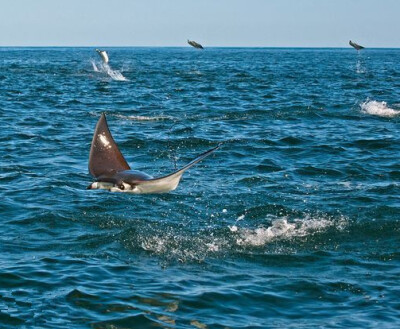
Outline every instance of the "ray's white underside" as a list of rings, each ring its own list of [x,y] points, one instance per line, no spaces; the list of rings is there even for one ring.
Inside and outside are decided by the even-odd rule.
[[[90,189],[103,189],[108,190],[112,192],[120,192],[138,194],[161,193],[172,191],[176,189],[179,183],[182,176],[183,172],[177,172],[177,173],[161,178],[157,179],[153,179],[140,182],[134,185],[126,184],[128,183],[123,182],[124,189],[119,188],[118,186],[112,183],[104,182],[95,182],[91,184]]]

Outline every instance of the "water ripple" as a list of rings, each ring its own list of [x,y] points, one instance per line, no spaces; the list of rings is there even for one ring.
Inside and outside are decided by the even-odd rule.
[[[96,55],[90,48],[1,48],[0,142],[2,153],[0,164],[0,328],[226,328],[395,327],[399,316],[398,287],[400,256],[397,245],[400,238],[399,213],[399,152],[397,79],[400,75],[399,50],[368,50],[358,55],[349,49],[272,49],[210,48],[201,53],[189,48],[110,48],[111,67],[92,66],[91,59]],[[91,139],[99,114],[107,113],[111,131],[131,167],[157,175],[166,174],[222,141],[224,145],[213,155],[189,170],[175,192],[158,195],[131,195],[85,190],[92,179],[88,173],[87,165]]]

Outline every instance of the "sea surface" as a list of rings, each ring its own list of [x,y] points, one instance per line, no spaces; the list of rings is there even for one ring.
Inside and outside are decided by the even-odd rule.
[[[400,49],[367,49],[359,53],[353,49],[208,48],[203,51],[186,48],[106,48],[110,58],[109,66],[104,64],[93,48],[0,48],[0,328],[108,328],[399,328],[400,321]],[[156,176],[168,174],[219,143],[223,143],[220,149],[188,171],[175,191],[165,194],[138,195],[85,189],[93,180],[88,171],[88,155],[95,126],[102,112],[107,115],[110,130],[131,167]]]

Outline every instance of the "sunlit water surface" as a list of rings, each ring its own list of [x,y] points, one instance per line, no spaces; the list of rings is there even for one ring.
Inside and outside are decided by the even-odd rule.
[[[103,65],[93,48],[0,48],[0,328],[387,328],[398,327],[400,315],[400,222],[400,133],[400,50],[367,50],[358,54],[352,49],[208,49],[201,51],[189,48],[109,48],[110,65]],[[114,137],[131,166],[155,176],[169,173],[211,147],[223,142],[222,148],[187,172],[176,192],[158,195],[135,195],[85,190],[92,180],[87,169],[90,144],[95,125],[102,111],[106,113]]]

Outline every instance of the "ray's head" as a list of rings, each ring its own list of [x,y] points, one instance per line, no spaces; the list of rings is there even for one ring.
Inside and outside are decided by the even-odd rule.
[[[106,182],[102,182],[98,181],[90,184],[90,185],[86,188],[91,190],[94,189],[100,189],[107,190],[113,192],[132,192],[135,188],[130,184],[123,182],[116,183]]]

